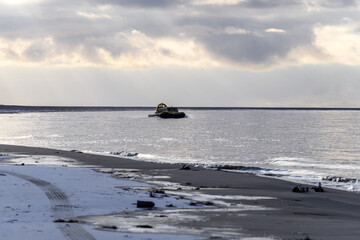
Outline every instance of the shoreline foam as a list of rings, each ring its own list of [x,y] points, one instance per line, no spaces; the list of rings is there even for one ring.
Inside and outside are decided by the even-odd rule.
[[[320,182],[325,187],[340,190],[360,193],[360,182],[358,178],[346,177],[339,175],[333,175],[329,174],[325,175],[317,175],[316,172],[298,172],[288,169],[257,167],[259,166],[250,166],[231,164],[233,165],[225,164],[215,164],[213,163],[205,164],[189,162],[181,162],[177,161],[176,164],[188,165],[192,167],[205,168],[203,169],[220,170],[248,174],[253,174],[262,177],[267,177],[298,183],[312,185],[316,185]],[[173,164],[168,161],[161,161],[157,158],[142,158],[144,154],[124,151],[116,152],[104,152],[84,151],[85,153],[103,156],[110,156],[129,159],[134,161],[147,162],[161,164]],[[171,157],[167,157],[166,160],[171,159]]]

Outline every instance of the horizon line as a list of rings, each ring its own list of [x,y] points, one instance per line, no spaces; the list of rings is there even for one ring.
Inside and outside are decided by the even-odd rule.
[[[4,105],[0,104],[0,111],[3,110],[21,111],[22,110],[47,112],[48,111],[104,111],[137,110],[152,110],[156,108],[156,106],[151,107],[149,106],[47,106],[45,105],[41,106],[19,105]],[[282,107],[188,107],[190,106],[184,107],[180,106],[177,108],[192,110],[313,110],[334,111],[338,110],[359,111],[360,107],[290,107],[286,106]]]

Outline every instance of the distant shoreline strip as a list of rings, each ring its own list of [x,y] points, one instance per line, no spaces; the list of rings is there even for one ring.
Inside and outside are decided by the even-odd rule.
[[[111,111],[154,111],[156,107],[119,107],[99,106],[95,107],[85,106],[31,106],[9,105],[0,105],[0,113],[12,113],[35,112],[88,112]],[[272,110],[281,111],[360,111],[360,108],[338,108],[310,107],[179,107],[180,109],[187,110],[244,110],[267,110],[274,111]]]

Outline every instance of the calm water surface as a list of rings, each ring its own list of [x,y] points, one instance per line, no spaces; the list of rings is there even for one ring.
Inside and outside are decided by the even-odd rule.
[[[327,176],[337,176],[360,179],[360,111],[301,111],[249,110],[216,110],[214,111],[187,111],[188,118],[182,119],[160,119],[146,117],[151,112],[141,111],[95,112],[64,112],[40,113],[0,114],[0,143],[54,148],[70,150],[74,149],[105,154],[112,152],[122,155],[138,153],[134,158],[151,161],[191,163],[211,165],[231,165],[253,167],[260,167],[252,169],[242,169],[260,174],[275,174],[290,180],[315,183]],[[355,191],[359,191],[359,182],[342,183],[323,181],[324,185]]]

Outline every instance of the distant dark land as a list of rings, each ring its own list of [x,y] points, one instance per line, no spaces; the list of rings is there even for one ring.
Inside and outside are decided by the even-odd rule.
[[[0,105],[0,113],[11,113],[34,112],[86,112],[109,111],[154,111],[156,107],[138,106],[133,107],[101,106],[33,106],[11,105]],[[180,109],[187,110],[290,110],[313,111],[359,111],[360,108],[337,108],[327,107],[329,108],[321,107],[179,107]]]

